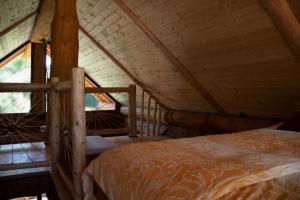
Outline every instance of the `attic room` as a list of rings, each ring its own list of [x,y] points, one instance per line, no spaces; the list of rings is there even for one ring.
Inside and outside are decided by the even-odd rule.
[[[74,200],[223,200],[300,199],[300,0],[77,0],[1,0],[0,15],[0,199]]]

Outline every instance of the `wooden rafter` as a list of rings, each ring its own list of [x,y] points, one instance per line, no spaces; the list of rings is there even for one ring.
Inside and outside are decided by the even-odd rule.
[[[12,25],[0,32],[0,37],[1,37],[15,28],[30,18],[36,14],[36,11],[33,12],[21,19],[16,22]]]
[[[168,108],[163,104],[148,90],[147,89],[144,84],[131,74],[121,62],[117,59],[103,46],[88,33],[85,29],[80,26],[79,25],[79,30],[87,37],[88,37],[93,44],[98,48],[114,63],[130,78],[133,82],[142,88],[154,99],[165,108]]]
[[[121,0],[114,0],[114,1],[127,15],[136,25],[140,30],[144,32],[147,37],[158,47],[165,56],[177,69],[188,82],[199,92],[209,105],[211,105],[217,112],[225,114],[226,112],[223,108],[210,94],[204,87],[191,73],[187,68],[179,59],[175,57],[171,51],[166,47],[152,31],[143,23],[127,5]]]
[[[286,41],[290,48],[297,58],[299,62],[300,60],[300,26],[296,13],[298,13],[299,12],[294,12],[289,4],[288,0],[260,0],[260,1],[269,14],[281,33],[285,41]]]
[[[30,40],[33,42],[39,43],[46,39],[46,41],[49,39],[51,31],[51,21],[52,21],[55,9],[55,1],[53,0],[40,0],[39,6],[35,20],[34,25],[31,32]]]

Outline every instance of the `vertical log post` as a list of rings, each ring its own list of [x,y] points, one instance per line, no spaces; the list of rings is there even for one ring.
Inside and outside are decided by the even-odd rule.
[[[150,118],[151,104],[151,98],[152,100],[150,93],[149,95],[148,103],[147,110],[147,135],[150,136]]]
[[[155,100],[155,106],[153,118],[153,126],[152,135],[155,136],[156,135],[156,131],[157,117],[157,110],[158,104]]]
[[[31,48],[31,57],[32,61],[31,63],[32,67],[31,76],[31,82],[34,83],[46,83],[46,44],[32,43]],[[32,107],[30,112],[35,113],[45,112],[46,106],[46,98],[43,98],[44,94],[43,92],[36,92],[31,94],[31,105]]]
[[[60,150],[60,115],[59,98],[58,94],[55,90],[54,88],[51,89],[50,98],[50,108],[47,109],[50,109],[50,135],[51,155],[51,160],[52,172],[56,172],[56,163],[58,163]],[[51,83],[54,84],[59,82],[59,80],[57,77],[53,77],[52,79],[51,77]]]
[[[161,104],[158,104],[158,113],[157,128],[156,135],[159,136],[160,134],[161,121],[162,115],[162,108]]]
[[[81,175],[86,165],[86,149],[85,145],[86,135],[86,123],[85,110],[84,93],[85,95],[84,86],[84,70],[81,68],[73,68],[72,73],[72,89],[71,93],[72,101],[72,151],[73,158],[72,165],[72,169],[74,188],[75,193],[74,196],[75,199],[82,199],[83,197],[82,183],[81,179]]]
[[[78,39],[79,25],[76,10],[76,0],[56,0],[54,17],[52,21],[51,28],[51,55],[52,61],[51,76],[58,77],[60,78],[60,81],[65,81],[71,79],[72,68],[78,67]]]
[[[76,0],[55,0],[55,11],[53,19],[51,25],[51,77],[58,77],[62,81],[66,81],[71,80],[72,74],[72,69],[78,67],[78,39],[79,25],[76,10]],[[61,104],[65,105],[64,112],[66,116],[66,119],[71,118],[71,95],[65,94],[64,102]],[[66,120],[64,125],[68,132],[71,132],[72,124],[71,120]]]
[[[145,92],[143,89],[142,93],[142,97],[141,108],[141,136],[143,136],[144,132],[144,104],[145,96]]]
[[[134,85],[130,85],[129,88],[129,129],[130,131],[129,136],[132,137],[137,137],[137,133],[136,118],[136,86]]]

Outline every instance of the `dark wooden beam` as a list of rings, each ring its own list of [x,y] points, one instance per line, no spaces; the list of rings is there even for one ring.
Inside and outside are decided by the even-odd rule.
[[[46,83],[46,44],[34,43],[32,43],[31,48],[31,76],[31,82],[34,83]],[[31,96],[31,102],[32,108],[31,112],[36,113],[40,112],[44,112],[46,109],[46,99],[44,95],[44,93],[32,93]]]
[[[12,25],[0,32],[0,37],[1,37],[15,28],[30,18],[36,14],[36,11],[33,12],[21,19],[16,22]]]
[[[293,1],[283,0],[260,0],[261,4],[265,8],[275,24],[286,42],[300,63],[300,25],[296,15],[298,15],[300,11],[297,12],[291,9],[294,8],[300,7],[299,4],[299,0],[297,4]]]
[[[195,78],[185,65],[176,57],[174,55],[159,39],[134,13],[122,0],[113,0],[127,15],[144,34],[157,46],[165,56],[177,69],[188,82],[199,92],[209,105],[211,105],[216,111],[220,113],[225,114],[226,112],[223,108],[210,94],[204,87],[200,82],[199,80]]]
[[[103,46],[88,33],[85,29],[80,26],[79,25],[79,30],[98,48],[114,63],[130,78],[133,82],[142,88],[160,104],[165,108],[168,109],[168,107],[160,102],[146,87],[144,84],[131,74],[121,62],[117,59]]]

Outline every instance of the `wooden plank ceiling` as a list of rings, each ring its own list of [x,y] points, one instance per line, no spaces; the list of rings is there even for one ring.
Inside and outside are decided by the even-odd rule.
[[[35,16],[34,12],[35,12],[38,6],[39,0],[5,0],[1,1],[0,12],[0,59],[2,58],[30,39],[30,36]],[[16,23],[19,25],[15,27]]]
[[[215,102],[228,113],[234,114],[245,113],[249,115],[267,117],[287,117],[292,114],[293,102],[300,97],[300,65],[281,35],[268,14],[257,0],[184,0],[121,0],[77,0],[78,16],[81,28],[87,32],[93,39],[104,47],[107,52],[100,50],[83,32],[79,32],[79,66],[84,67],[89,75],[102,86],[109,87],[122,86],[134,83],[106,53],[108,52],[149,91],[164,104],[171,109],[200,111],[205,112],[216,112],[216,107],[198,87],[200,85]],[[116,99],[126,105],[128,99],[124,96],[117,96]],[[12,0],[6,2],[18,2],[17,8],[26,7],[22,1]],[[168,50],[167,54],[159,44],[153,40],[153,36]],[[138,26],[139,22],[145,26],[150,35],[145,34],[145,30]],[[141,93],[141,88],[138,88],[138,103],[140,103]],[[186,75],[186,71],[195,79],[191,81]],[[0,31],[12,24],[7,22],[6,26],[1,27]],[[123,3],[129,11],[119,6]],[[183,67],[185,71],[178,67],[178,63]],[[29,2],[37,4],[34,0],[25,2]],[[21,18],[30,12],[17,17]],[[5,53],[0,52],[1,56]]]

